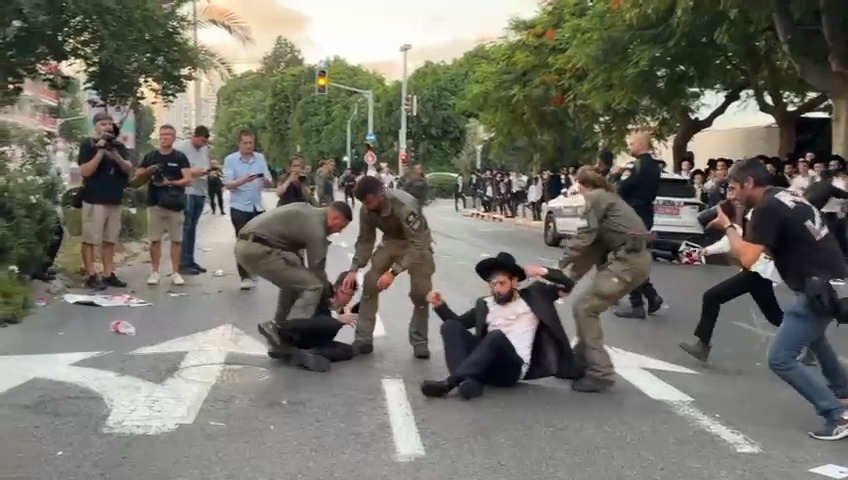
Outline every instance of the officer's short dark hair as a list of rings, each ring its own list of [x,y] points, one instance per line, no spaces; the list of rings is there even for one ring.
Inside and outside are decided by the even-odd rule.
[[[193,136],[207,139],[210,137],[210,133],[209,129],[205,126],[201,125],[198,125],[194,130]]]
[[[747,158],[734,163],[728,172],[728,180],[734,182],[744,184],[750,177],[755,187],[765,187],[771,185],[772,181],[772,177],[765,165],[759,159],[753,158]]]
[[[349,222],[353,220],[353,214],[350,206],[346,202],[340,201],[333,201],[328,207],[336,211],[346,218]]]
[[[383,182],[379,178],[371,176],[365,176],[358,181],[354,190],[354,195],[357,200],[362,201],[367,197],[371,195],[377,195],[383,192],[384,188]]]

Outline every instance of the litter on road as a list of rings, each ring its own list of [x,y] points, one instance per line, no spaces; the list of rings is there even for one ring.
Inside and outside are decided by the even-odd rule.
[[[134,326],[128,322],[123,320],[114,320],[110,325],[110,330],[115,333],[120,334],[133,336],[137,333]]]
[[[105,307],[114,307],[123,306],[136,307],[151,306],[152,303],[128,294],[114,295],[109,295],[103,294],[99,295],[79,294],[64,294],[63,299],[66,303],[81,305]]]

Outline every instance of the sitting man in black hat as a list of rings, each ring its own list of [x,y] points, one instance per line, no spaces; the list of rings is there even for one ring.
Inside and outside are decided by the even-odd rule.
[[[356,292],[357,285],[347,290],[342,284],[348,272],[343,272],[333,285],[328,285],[328,297],[319,304],[313,318],[293,319],[283,322],[277,327],[282,344],[280,348],[269,350],[268,355],[272,358],[287,361],[291,364],[312,371],[325,372],[331,369],[331,362],[350,360],[354,355],[353,347],[348,344],[336,341],[335,338],[341,328],[347,325],[355,326],[358,315],[359,304],[354,305],[349,312],[343,312],[344,307],[348,305]],[[336,312],[335,318],[332,311]]]
[[[495,257],[485,258],[474,267],[478,275],[489,284],[491,296],[478,298],[475,307],[459,316],[447,306],[438,292],[429,292],[428,299],[443,322],[441,330],[449,375],[445,380],[421,382],[421,392],[428,397],[444,397],[455,387],[463,398],[471,399],[482,395],[484,385],[511,386],[523,379],[533,379],[551,376],[578,380],[583,374],[583,369],[577,362],[554,305],[560,297],[560,288],[551,284],[536,282],[520,290],[519,283],[527,278],[525,271],[510,254],[502,252]],[[467,330],[473,327],[476,331],[476,335]]]

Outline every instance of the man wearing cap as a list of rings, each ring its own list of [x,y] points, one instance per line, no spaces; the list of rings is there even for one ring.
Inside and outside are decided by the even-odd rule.
[[[428,300],[443,321],[440,329],[444,344],[445,356],[449,374],[445,380],[428,380],[421,383],[421,392],[428,397],[443,397],[455,389],[465,400],[481,396],[485,385],[506,387],[514,385],[522,379],[534,379],[552,376],[576,380],[583,376],[582,366],[578,364],[553,302],[560,298],[560,288],[553,284],[535,282],[520,290],[518,285],[528,277],[510,253],[501,252],[497,256],[484,259],[475,266],[476,273],[489,284],[490,295],[478,299],[474,307],[459,316],[447,306],[440,293],[435,291],[428,293]],[[468,332],[473,327],[476,333]]]

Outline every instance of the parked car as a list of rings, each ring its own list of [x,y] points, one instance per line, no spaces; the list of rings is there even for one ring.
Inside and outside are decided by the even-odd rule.
[[[656,237],[651,246],[655,256],[675,258],[682,242],[687,241],[702,245],[707,245],[703,229],[697,221],[697,215],[706,206],[696,196],[694,188],[690,185],[687,177],[669,173],[662,173],[657,197],[654,203],[654,223],[652,231]],[[576,233],[579,218],[585,206],[584,198],[579,193],[567,196],[564,190],[561,195],[546,204],[542,211],[544,222],[543,237],[544,243],[550,246],[559,246],[561,242]]]

